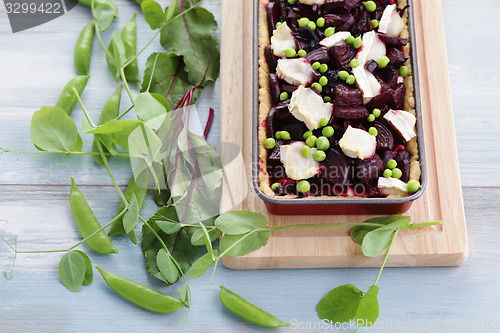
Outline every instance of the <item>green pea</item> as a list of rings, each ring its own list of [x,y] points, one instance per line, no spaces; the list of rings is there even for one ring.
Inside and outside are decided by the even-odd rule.
[[[367,119],[369,122],[374,122],[376,118],[373,114],[370,114]]]
[[[320,73],[326,73],[328,70],[328,65],[326,64],[321,64],[319,69]]]
[[[286,57],[291,58],[295,57],[297,53],[295,49],[289,48],[284,51]]]
[[[333,136],[334,134],[334,128],[331,126],[326,126],[328,127],[323,128],[322,133],[323,136],[328,138]]]
[[[347,71],[343,70],[341,72],[340,70],[338,74],[340,79],[345,81],[349,76],[349,73]]]
[[[290,5],[294,5],[297,4],[298,0],[288,0],[288,2]]]
[[[324,127],[328,125],[329,121],[330,120],[326,117],[324,117],[320,119],[319,125],[322,127]]]
[[[322,76],[319,80],[319,84],[322,86],[326,86],[328,83],[328,78],[326,76]]]
[[[353,45],[356,49],[359,49],[362,45],[362,41],[361,37],[358,37],[354,40]]]
[[[383,176],[386,178],[391,178],[392,176],[392,170],[388,169],[385,169],[383,173]]]
[[[393,168],[394,170],[397,166],[397,162],[394,159],[390,159],[386,164],[388,168],[392,170]]]
[[[281,139],[286,140],[291,140],[291,136],[289,132],[285,131],[281,131]]]
[[[276,29],[280,27],[283,23],[281,22],[277,22],[276,25]]]
[[[307,27],[312,30],[316,30],[317,27],[315,22],[311,21],[307,24]]]
[[[350,36],[346,39],[346,43],[350,45],[352,45],[354,43],[355,39],[355,37],[351,35],[352,36]]]
[[[398,168],[394,168],[392,171],[392,178],[394,178],[398,179],[402,177],[402,171]]]
[[[321,150],[317,150],[313,155],[313,157],[316,161],[320,162],[324,161],[326,157],[326,153],[325,152]]]
[[[322,136],[318,138],[316,142],[316,146],[319,150],[323,150],[324,151],[330,148],[330,143],[327,137]]]
[[[289,94],[286,92],[282,92],[280,95],[280,101],[284,101],[288,99],[289,98]]]
[[[324,96],[323,99],[325,103],[328,103],[332,101],[332,98],[329,96]]]
[[[328,28],[324,31],[324,33],[325,37],[329,37],[333,35],[335,33],[335,29],[334,27],[330,27]]]
[[[363,4],[364,6],[368,12],[373,12],[375,11],[377,7],[375,2],[373,1],[367,1],[363,2]]]
[[[307,26],[310,21],[308,18],[304,17],[298,20],[299,27],[301,27],[302,28]]]
[[[312,147],[310,148],[315,147],[317,139],[317,137],[313,135],[309,136],[306,140],[306,142],[307,146]]]
[[[373,110],[372,113],[376,118],[379,118],[381,115],[381,110],[377,108]]]
[[[280,185],[281,187],[281,183],[277,182],[273,184],[272,184],[271,188],[275,191],[277,190]]]
[[[409,72],[408,67],[406,66],[401,66],[399,70],[400,75],[403,77],[404,77],[408,76]]]
[[[317,27],[322,28],[325,26],[326,22],[325,18],[321,17],[317,19],[316,23]]]
[[[281,140],[282,139],[281,135],[281,131],[277,131],[279,132],[276,132],[275,137],[277,140]]]
[[[321,93],[323,89],[322,86],[318,83],[316,82],[312,84],[311,87],[316,89],[319,93]]]
[[[299,57],[303,57],[307,56],[307,52],[304,50],[302,49],[297,52],[297,53]]]
[[[298,192],[302,193],[306,193],[310,191],[310,184],[307,180],[303,180],[298,182],[296,187]]]
[[[312,65],[313,70],[318,70],[320,68],[321,64],[320,62],[314,62]]]
[[[378,134],[378,130],[374,127],[370,127],[368,133],[369,131],[369,134],[373,136],[377,136]]]
[[[302,155],[306,158],[308,158],[309,157],[311,153],[311,149],[310,147],[306,145],[307,146],[302,147],[301,152]]]
[[[308,131],[303,134],[303,138],[306,140],[308,138],[313,135],[312,131]]]
[[[421,187],[421,185],[419,181],[417,180],[410,180],[407,184],[407,191],[411,193],[414,193],[418,191]]]
[[[381,57],[378,61],[377,59],[378,66],[379,68],[383,68],[388,67],[386,66],[390,63],[390,59],[386,56]]]
[[[354,75],[349,75],[346,80],[346,84],[347,83],[350,85],[354,85],[356,81],[356,79]]]
[[[275,148],[276,144],[276,142],[274,138],[268,138],[264,141],[264,145],[266,149],[271,149]]]
[[[374,19],[372,20],[371,20],[373,28],[376,29],[379,25],[379,21],[375,19]]]
[[[352,59],[350,63],[350,67],[353,68],[355,68],[359,66],[359,60],[357,59]]]

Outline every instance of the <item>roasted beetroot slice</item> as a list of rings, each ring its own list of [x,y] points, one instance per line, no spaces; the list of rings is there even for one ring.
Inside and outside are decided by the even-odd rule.
[[[270,74],[269,77],[269,79],[271,94],[273,100],[273,104],[276,105],[280,102],[280,92],[279,79],[277,75],[278,74]]]
[[[336,117],[344,119],[363,119],[368,117],[370,113],[366,107],[362,105],[345,106],[341,106],[335,105],[334,112],[335,117]]]
[[[359,182],[363,184],[367,183],[380,177],[383,173],[386,168],[385,164],[379,155],[375,154],[371,159],[365,160],[358,160],[356,168],[356,176]]]
[[[280,103],[276,105],[276,119],[278,120],[282,120],[288,118],[292,116],[290,112],[289,113],[289,108],[290,100],[285,100],[287,101],[280,102]]]
[[[366,69],[372,73],[378,68],[378,63],[374,60],[370,60],[365,66]]]
[[[400,83],[402,84],[398,84],[398,85],[392,92],[393,97],[391,107],[398,110],[402,109],[404,105],[404,99],[406,92],[406,87],[404,83]]]
[[[287,0],[275,0],[275,2],[279,4],[279,14],[281,18],[285,19],[288,13],[288,9]]]
[[[401,180],[405,183],[409,181],[410,173],[410,163],[411,155],[408,151],[404,150],[398,150],[394,158],[398,164],[398,168],[402,171],[402,175]]]
[[[369,14],[367,11],[363,10],[352,27],[351,29],[354,36],[360,36],[369,31],[373,30],[373,25]]]
[[[298,28],[293,34],[296,40],[297,46],[301,49],[303,49],[309,52],[311,50],[317,47],[320,41],[318,37],[314,31],[306,27],[302,28]]]
[[[354,24],[354,18],[347,10],[343,9],[340,10],[338,10],[333,13],[325,14],[324,19],[325,17],[325,25],[329,27],[333,26],[335,27],[339,27],[343,25],[348,21],[351,19]]]
[[[266,7],[267,17],[268,27],[269,31],[269,35],[272,36],[273,31],[275,28],[278,21],[279,23],[279,16],[280,12],[279,8],[279,4],[275,2],[269,2]]]
[[[277,165],[281,163],[280,156],[280,146],[284,144],[284,141],[280,140],[276,140],[276,146],[272,150],[268,150],[268,156],[267,160],[269,165]]]
[[[340,8],[345,6],[346,2],[346,0],[326,0],[326,2],[324,8],[325,12],[329,12],[333,10],[334,9]]]
[[[321,168],[319,176],[327,182],[332,185],[345,185],[349,179],[350,171],[350,164],[344,154],[336,149],[331,148],[326,151],[326,158],[323,162],[323,167]]]
[[[398,69],[386,67],[388,68],[386,68],[378,71],[378,73],[385,83],[391,87],[391,88],[395,88],[397,85],[398,78],[400,77]]]
[[[348,129],[349,125],[351,127],[360,129],[366,131],[366,129],[363,124],[364,120],[358,119],[347,119],[345,120],[343,125],[344,131]]]
[[[339,84],[335,87],[335,106],[343,106],[362,105],[363,103],[362,93],[361,90],[354,86],[351,86],[343,83]]]
[[[373,123],[373,127],[375,127],[376,128],[378,133],[376,138],[377,144],[377,150],[378,152],[388,150],[392,150],[394,147],[394,138],[390,130],[380,122],[377,121]]]
[[[298,8],[294,7],[289,10],[287,18],[287,23],[288,21],[289,26],[297,26],[298,24],[298,19],[300,19],[301,18],[300,13]]]
[[[265,48],[265,57],[269,68],[269,72],[271,73],[275,73],[276,72],[277,64],[277,59],[272,49],[271,45],[270,45]]]
[[[395,158],[394,157],[392,150],[387,150],[385,151],[380,153],[380,156],[385,164],[387,164],[388,161]]]
[[[298,89],[298,87],[296,86],[291,85],[287,84],[282,84],[282,91],[285,92],[287,92],[291,97],[291,95],[294,91]]]
[[[267,137],[274,137],[276,132],[279,130],[278,127],[282,120],[292,117],[288,109],[289,100],[280,103],[271,109],[268,115],[266,122],[266,131]]]
[[[328,63],[330,58],[329,56],[328,49],[325,47],[321,47],[312,51],[307,54],[306,58],[311,64],[315,62],[326,63]]]
[[[392,64],[396,67],[401,67],[399,66],[403,65],[406,60],[404,54],[402,50],[398,48],[390,48],[388,52],[387,51],[387,56],[390,60]]]
[[[350,62],[355,56],[356,52],[355,48],[351,45],[338,45],[330,48],[329,51],[330,55],[330,59],[336,69],[341,69],[348,70]]]
[[[367,104],[367,108],[370,109],[378,108],[382,108],[386,105],[393,99],[393,94],[389,91],[387,91],[380,94],[375,97]]]
[[[407,45],[408,41],[407,39],[396,37],[379,33],[377,34],[381,41],[383,42],[388,46],[400,47],[405,46]]]
[[[266,120],[266,134],[268,138],[270,137],[274,137],[274,135],[277,131],[275,126],[276,122],[276,109],[274,106],[269,112],[268,116]]]
[[[357,6],[361,3],[361,0],[346,0],[345,3],[344,8],[348,10],[349,10]]]
[[[282,126],[282,130],[289,132],[292,140],[298,141],[302,141],[303,139],[303,134],[308,131],[308,130],[304,123],[300,121],[293,117],[290,117],[283,122]]]
[[[378,187],[378,179],[365,184],[366,188],[366,195],[371,198],[375,198],[382,197],[384,196],[380,193],[380,191]]]

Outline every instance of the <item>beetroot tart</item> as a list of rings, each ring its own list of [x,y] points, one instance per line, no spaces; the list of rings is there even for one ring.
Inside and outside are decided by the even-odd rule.
[[[256,22],[257,71],[256,100],[254,161],[259,165],[254,174],[257,191],[270,207],[283,201],[290,205],[360,204],[372,206],[381,203],[394,204],[403,210],[423,191],[424,177],[424,162],[419,153],[423,148],[418,100],[418,83],[413,73],[416,66],[410,35],[411,8],[406,0],[395,1],[391,0],[361,1],[355,0],[258,0],[258,18]]]

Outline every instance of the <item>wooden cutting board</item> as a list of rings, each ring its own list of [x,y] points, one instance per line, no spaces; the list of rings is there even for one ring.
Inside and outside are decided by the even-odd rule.
[[[406,230],[400,233],[395,243],[388,261],[388,266],[459,266],[466,258],[468,253],[467,238],[452,108],[441,4],[440,0],[414,0],[415,19],[421,94],[428,173],[428,185],[422,197],[416,201],[407,214],[416,223],[440,220],[442,225],[414,231]],[[253,0],[222,0],[222,62],[221,142],[232,142],[241,148],[241,155],[235,161],[243,164],[226,175],[224,191],[231,196],[233,201],[222,202],[226,206],[240,202],[236,209],[247,209],[266,214],[271,227],[293,224],[308,224],[342,222],[360,222],[372,216],[279,216],[268,213],[264,204],[252,188],[252,88]],[[222,262],[227,268],[241,269],[365,267],[380,265],[382,258],[368,258],[363,256],[359,245],[355,244],[349,237],[349,227],[334,227],[279,231],[273,233],[267,246],[245,256],[236,258],[225,257]]]

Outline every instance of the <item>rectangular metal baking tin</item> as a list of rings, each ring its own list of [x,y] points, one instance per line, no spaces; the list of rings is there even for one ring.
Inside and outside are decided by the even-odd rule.
[[[259,98],[258,94],[259,88],[258,72],[259,68],[259,40],[258,36],[259,20],[259,0],[254,0],[254,37],[253,54],[254,58],[253,65],[253,147],[252,151],[253,159],[253,183],[255,191],[264,202],[268,210],[272,213],[280,215],[351,215],[374,214],[396,214],[406,212],[411,206],[414,200],[418,199],[425,189],[427,181],[427,169],[424,142],[419,84],[413,6],[413,0],[407,0],[409,7],[409,24],[411,57],[413,72],[414,94],[417,125],[418,144],[421,172],[421,180],[422,188],[411,196],[403,198],[359,198],[283,199],[272,198],[263,193],[259,186],[258,176],[259,170],[259,144],[258,137],[259,115]]]

